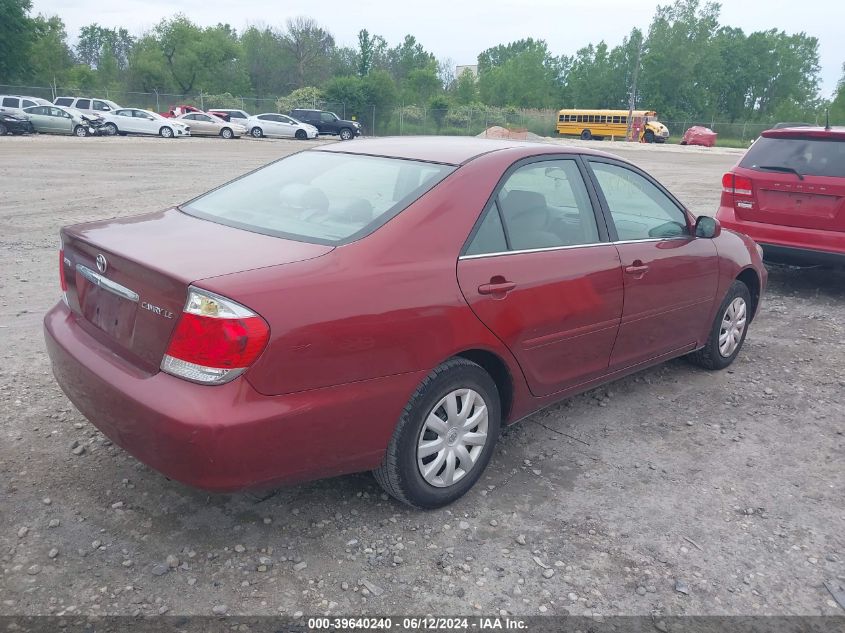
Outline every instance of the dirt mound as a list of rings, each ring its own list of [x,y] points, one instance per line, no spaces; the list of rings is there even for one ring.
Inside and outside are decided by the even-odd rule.
[[[546,139],[524,128],[518,128],[510,129],[499,126],[491,126],[476,136],[480,138],[507,139],[516,140],[541,141],[545,141]]]

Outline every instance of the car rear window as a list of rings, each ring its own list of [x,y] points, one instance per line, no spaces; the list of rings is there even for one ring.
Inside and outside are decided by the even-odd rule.
[[[305,151],[282,159],[199,197],[180,207],[186,213],[223,224],[259,233],[314,243],[337,245],[353,241],[372,232],[410,205],[454,170],[455,166],[391,158],[333,152]]]
[[[740,167],[765,171],[772,171],[761,167],[783,167],[793,169],[803,175],[838,177],[845,177],[845,141],[829,139],[787,138],[773,138],[761,137],[753,145],[740,162]]]

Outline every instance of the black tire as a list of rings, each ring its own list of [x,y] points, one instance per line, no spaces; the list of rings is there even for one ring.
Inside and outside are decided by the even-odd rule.
[[[306,130],[298,129],[295,134],[295,138],[299,140],[306,140],[307,138],[307,133],[304,131]]]
[[[3,136],[7,134],[7,128],[4,124],[0,123],[0,136]]]
[[[108,122],[104,127],[105,132],[109,136],[113,136],[118,135],[119,131],[117,127],[113,122]]]
[[[233,138],[234,134],[232,130],[228,127],[224,127],[220,132],[220,136],[224,139],[228,140]]]
[[[588,129],[584,129],[581,133],[580,137],[582,141],[583,140],[590,140],[592,139],[592,135],[590,130]]]
[[[85,137],[89,135],[87,128],[81,125],[77,125],[73,130],[73,134],[78,137]]]
[[[167,126],[162,126],[159,131],[159,135],[163,138],[173,138],[174,134],[173,129]]]
[[[262,138],[263,136],[263,131],[260,127],[256,127],[251,128],[250,133],[253,138]]]
[[[644,139],[646,143],[654,143],[655,141],[655,135],[653,131],[651,130],[647,130],[644,134]]]
[[[341,140],[345,141],[353,139],[354,135],[353,131],[349,128],[342,128],[339,133]]]
[[[376,479],[386,492],[398,500],[413,507],[427,509],[437,508],[453,502],[466,493],[482,475],[492,455],[500,431],[501,417],[500,397],[495,383],[487,372],[478,365],[463,358],[453,358],[438,366],[425,378],[411,397],[403,411],[388,446],[382,465],[373,472]],[[417,446],[424,432],[425,421],[442,399],[451,392],[463,388],[472,389],[481,397],[487,407],[487,434],[486,441],[470,469],[451,486],[438,487],[426,481],[418,467]]]
[[[732,364],[741,350],[746,337],[751,317],[751,297],[749,289],[742,281],[734,280],[717,312],[707,340],[703,347],[688,355],[687,359],[694,364],[709,370],[721,370]],[[737,345],[730,354],[724,356],[720,349],[719,340],[723,323],[729,307],[736,299],[743,299],[745,306],[745,320],[743,329]]]

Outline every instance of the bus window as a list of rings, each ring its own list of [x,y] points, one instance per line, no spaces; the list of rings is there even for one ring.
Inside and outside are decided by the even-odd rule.
[[[613,123],[616,124],[620,123],[620,116],[613,116]]]
[[[605,115],[602,115],[600,118],[600,122],[602,123],[606,123],[606,119]]]
[[[565,121],[565,115],[559,115],[559,121],[561,122]]]

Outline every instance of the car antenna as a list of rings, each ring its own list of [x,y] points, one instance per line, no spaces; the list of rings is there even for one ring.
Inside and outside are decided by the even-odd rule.
[[[831,127],[830,128],[829,112],[829,108],[826,109],[825,132],[826,131],[830,131]]]

